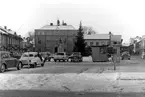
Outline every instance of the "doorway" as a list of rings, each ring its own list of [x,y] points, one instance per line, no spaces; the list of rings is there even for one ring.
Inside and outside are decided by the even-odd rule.
[[[58,47],[55,47],[55,48],[54,52],[57,53],[58,49]]]

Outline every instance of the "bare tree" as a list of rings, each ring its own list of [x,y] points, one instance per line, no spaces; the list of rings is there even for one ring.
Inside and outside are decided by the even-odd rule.
[[[31,42],[34,38],[34,32],[30,31],[28,32],[28,36]]]
[[[89,35],[98,33],[91,27],[85,26],[83,26],[83,30],[84,34],[88,34]]]

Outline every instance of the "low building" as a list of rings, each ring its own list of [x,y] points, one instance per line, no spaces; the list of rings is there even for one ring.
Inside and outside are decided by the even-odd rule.
[[[109,45],[110,41],[110,39],[109,34],[95,34],[91,35],[84,35],[85,43],[86,41],[87,46],[96,46]]]
[[[22,50],[22,42],[23,40],[20,35],[17,35],[16,32],[14,32],[10,30],[5,27],[5,28],[0,27],[0,40],[1,38],[0,43],[0,50],[11,51],[18,51]]]
[[[111,35],[111,38],[109,34],[94,34],[92,35],[84,35],[85,43],[86,41],[87,46],[101,46],[105,45],[112,46],[117,45],[121,45],[122,43],[121,35]]]

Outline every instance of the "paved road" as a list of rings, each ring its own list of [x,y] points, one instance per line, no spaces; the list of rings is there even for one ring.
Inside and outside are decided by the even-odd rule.
[[[22,91],[16,90],[13,90],[9,91],[0,91],[0,97],[145,97],[145,93],[109,93],[103,92],[99,93],[101,92],[97,93],[99,92],[91,93],[83,93],[67,92],[62,92],[46,91],[40,91],[26,90]]]
[[[4,73],[7,74],[29,74],[35,73],[42,74],[53,73],[57,74],[55,73],[81,73],[86,72],[86,74],[88,70],[88,73],[99,73],[103,72],[104,68],[106,69],[113,68],[112,64],[107,62],[103,63],[99,62],[101,63],[86,62],[78,63],[60,62],[54,63],[56,62],[46,62],[44,66],[44,67],[39,66],[36,68],[32,68],[28,69],[26,65],[22,70],[18,71],[14,68],[15,69],[10,69]]]
[[[113,69],[113,64],[112,64],[108,62],[81,62],[79,63],[75,62],[77,63],[65,62],[46,62],[44,67],[39,66],[36,68],[32,68],[28,69],[27,66],[22,69],[23,70],[18,71],[14,68],[15,69],[10,69],[6,72],[4,73],[9,74],[27,74],[36,73],[40,74],[55,73],[55,74],[58,73],[84,73],[82,72],[89,73],[100,73],[107,70],[107,72],[112,72],[114,68]],[[145,72],[145,60],[140,58],[139,56],[134,56],[130,59],[132,60],[121,60],[121,63],[116,66],[116,72]]]

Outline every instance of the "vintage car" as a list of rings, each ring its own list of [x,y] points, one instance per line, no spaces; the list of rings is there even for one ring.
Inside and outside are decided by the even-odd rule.
[[[130,60],[131,58],[131,56],[128,51],[126,51],[122,53],[121,56],[121,60],[127,59]]]
[[[38,55],[38,53],[37,52],[25,52],[24,54],[22,54],[21,58],[19,59],[21,64],[22,64],[23,67],[24,65],[30,65],[30,67],[35,68],[38,65],[44,66],[44,58]],[[41,58],[40,57],[41,57]],[[42,59],[41,58],[42,58]]]
[[[143,59],[145,59],[145,52],[142,52],[141,57]]]
[[[19,70],[20,70],[22,66],[22,65],[17,58],[12,57],[10,54],[10,52],[4,51],[0,51],[0,71],[1,73],[5,72],[8,68],[11,68],[16,67],[18,71]]]
[[[68,54],[67,56],[66,52],[58,52],[60,53],[55,53],[57,54],[53,55],[53,58],[55,62],[58,61],[64,61],[62,62],[68,61]]]
[[[83,58],[82,60],[82,56],[80,52],[73,52],[71,56],[69,56],[69,60],[72,62],[82,62]]]

